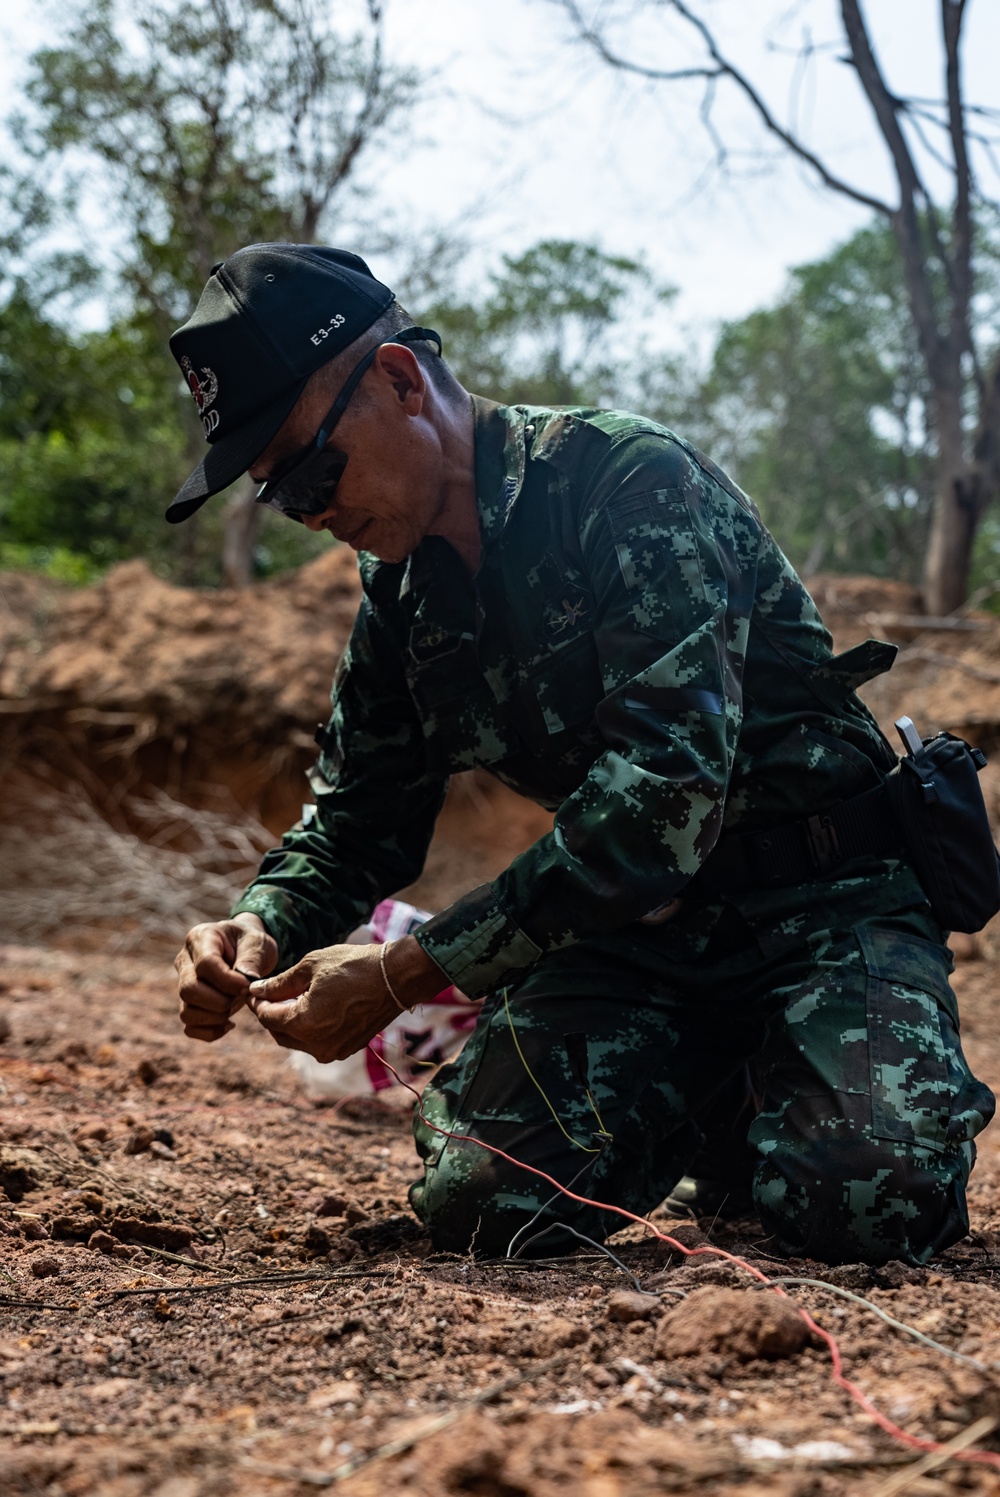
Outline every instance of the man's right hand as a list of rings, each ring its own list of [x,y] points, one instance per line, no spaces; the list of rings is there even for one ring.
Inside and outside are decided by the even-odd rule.
[[[278,947],[257,915],[241,913],[229,920],[196,925],[188,932],[184,947],[174,959],[179,981],[180,1015],[185,1034],[189,1037],[210,1042],[220,1038],[234,1027],[231,1017],[246,1001],[251,980],[269,975],[278,962]]]

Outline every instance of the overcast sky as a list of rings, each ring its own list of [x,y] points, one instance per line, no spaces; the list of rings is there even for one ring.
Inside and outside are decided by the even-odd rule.
[[[714,113],[721,136],[736,149],[727,178],[710,171],[711,148],[698,118],[702,84],[653,85],[612,73],[577,41],[557,0],[387,0],[390,50],[433,76],[429,99],[401,137],[397,164],[387,163],[382,186],[396,204],[408,204],[416,222],[465,220],[475,248],[468,263],[475,268],[546,236],[595,240],[609,251],[645,257],[661,280],[679,287],[679,299],[665,314],[673,330],[747,312],[777,294],[788,266],[819,256],[867,219],[866,210],[817,188],[809,169],[781,159],[773,166],[760,159],[764,137],[730,86],[720,88]],[[842,40],[836,0],[696,0],[729,52],[752,75],[776,113],[786,121],[794,99],[801,131],[835,170],[869,192],[894,196],[887,159],[851,70],[822,45]],[[940,96],[939,0],[868,0],[865,9],[892,86],[900,93]],[[625,19],[609,33],[629,55],[647,64],[677,68],[700,57],[687,28],[652,5],[631,22],[636,0],[579,0],[587,13]],[[968,98],[983,105],[1000,106],[1000,2],[970,0],[965,51]],[[40,39],[38,9],[27,0],[7,0],[2,28],[21,51]],[[806,27],[819,50],[805,71],[783,49],[800,43]],[[13,78],[11,60],[0,66],[0,80]],[[1000,196],[1000,180],[987,183]]]

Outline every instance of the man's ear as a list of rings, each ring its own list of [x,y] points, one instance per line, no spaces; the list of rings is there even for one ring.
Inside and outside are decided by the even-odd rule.
[[[409,415],[418,415],[422,409],[426,394],[427,382],[419,362],[411,349],[403,344],[389,342],[380,346],[375,356],[374,367],[380,377],[388,381],[405,413]]]

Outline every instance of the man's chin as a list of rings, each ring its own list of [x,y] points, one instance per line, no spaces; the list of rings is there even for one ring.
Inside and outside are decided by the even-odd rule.
[[[399,564],[406,560],[412,553],[413,548],[407,548],[399,542],[383,541],[375,533],[368,537],[363,534],[348,543],[357,552],[363,551],[386,564]]]

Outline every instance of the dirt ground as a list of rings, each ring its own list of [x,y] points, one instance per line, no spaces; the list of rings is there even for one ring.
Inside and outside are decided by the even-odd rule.
[[[478,1494],[482,1497],[630,1497],[662,1492],[773,1494],[879,1493],[913,1461],[832,1383],[826,1349],[800,1342],[801,1322],[770,1324],[763,1292],[732,1266],[703,1255],[686,1261],[628,1227],[613,1244],[623,1269],[593,1254],[542,1263],[474,1262],[435,1255],[405,1202],[414,1167],[407,1108],[370,1100],[321,1109],[303,1099],[287,1060],[245,1013],[223,1044],[205,1048],[182,1039],[167,961],[0,947],[0,1080],[2,1084],[0,1342],[0,1491],[56,1497],[220,1497],[341,1486],[346,1493]],[[884,1324],[867,1308],[819,1286],[789,1287],[789,1294],[841,1340],[846,1370],[890,1417],[915,1434],[944,1441],[1000,1408],[1000,1271],[1000,1131],[986,1132],[971,1192],[974,1236],[927,1269],[838,1267],[769,1258],[753,1221],[709,1228],[710,1239],[771,1274],[816,1278],[856,1293],[984,1369],[956,1361]],[[969,1055],[983,1077],[1000,1083],[994,964],[973,950],[956,970]],[[953,1464],[908,1484],[908,1492],[1000,1492],[1000,1476]],[[688,1247],[708,1240],[690,1223],[674,1226]]]
[[[0,618],[0,940],[28,943],[40,893],[61,918],[55,945],[0,946],[0,1495],[60,1497],[277,1497],[335,1486],[358,1496],[397,1490],[432,1497],[639,1497],[663,1491],[803,1497],[1000,1490],[1000,1473],[954,1461],[925,1471],[831,1380],[829,1352],[746,1273],[706,1254],[686,1259],[630,1226],[612,1244],[620,1265],[590,1251],[548,1262],[475,1262],[435,1255],[405,1201],[415,1166],[407,1106],[371,1100],[320,1108],[306,1100],[285,1057],[244,1013],[222,1045],[199,1047],[180,1035],[165,929],[183,908],[166,899],[195,843],[177,808],[233,806],[270,834],[294,816],[310,742],[357,599],[356,576],[334,552],[289,581],[209,599],[166,587],[136,563],[73,595],[31,579],[3,578]],[[974,1235],[923,1271],[774,1259],[756,1223],[653,1222],[691,1247],[710,1243],[744,1256],[767,1276],[817,1279],[787,1292],[841,1342],[845,1374],[912,1435],[946,1442],[995,1417],[978,1446],[1000,1449],[1000,1128],[985,1133],[970,1193]],[[842,649],[873,632],[902,644],[898,667],[867,693],[884,723],[905,707],[925,729],[960,730],[1000,760],[1000,621],[984,616],[928,628],[909,589],[864,579],[825,579],[813,588]],[[416,898],[434,907],[500,867],[544,828],[545,815],[481,778],[457,779]],[[968,1053],[978,1074],[1000,1089],[1000,932],[960,944],[956,977]],[[117,933],[92,923],[109,878],[143,885]],[[135,821],[142,796],[167,792],[180,830],[173,842]],[[63,817],[75,785],[115,834],[109,843]],[[227,864],[190,865],[192,901],[240,872],[238,847]],[[1000,814],[1000,769],[984,775],[988,803]],[[922,1342],[877,1318],[879,1308],[937,1344]],[[220,821],[203,820],[199,835],[212,841]],[[142,862],[158,845],[174,862]]]

